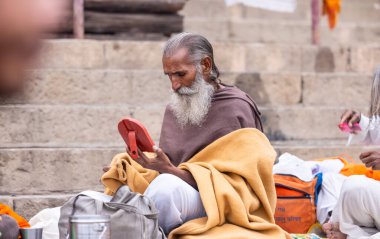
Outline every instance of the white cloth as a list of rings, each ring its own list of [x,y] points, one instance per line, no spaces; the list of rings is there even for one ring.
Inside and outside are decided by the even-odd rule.
[[[59,232],[58,223],[60,215],[60,207],[55,207],[57,208],[51,208],[45,209],[41,211],[40,212],[30,219],[29,224],[30,224],[32,228],[43,228],[43,239],[59,239]]]
[[[361,130],[358,134],[354,135],[352,135],[352,143],[356,144],[375,145],[379,145],[380,143],[380,117],[376,117],[371,120],[367,117],[362,114],[361,119],[359,123]]]
[[[59,229],[58,224],[60,216],[60,211],[61,207],[57,207],[55,208],[51,208],[45,209],[36,214],[35,216],[30,219],[29,224],[30,224],[32,228],[43,228],[43,239],[59,239]],[[104,202],[110,202],[112,198],[112,197],[103,193],[98,192],[94,191],[84,191],[80,193],[99,200],[100,200]]]
[[[324,173],[323,176],[323,180],[321,190],[318,196],[317,211],[317,217],[318,221],[322,224],[326,222],[329,216],[329,212],[333,211],[336,205],[339,198],[340,192],[344,181],[347,177],[343,175],[334,173]]]
[[[260,8],[273,11],[286,12],[294,12],[297,6],[297,0],[225,0],[226,5],[228,6],[240,3],[244,4],[248,6]]]
[[[330,222],[334,223],[339,222],[341,232],[342,232],[348,235],[347,239],[380,239],[380,182],[363,176],[350,176],[344,181],[338,202],[333,212]]]
[[[273,170],[273,174],[286,174],[295,176],[304,181],[309,182],[313,180],[315,176],[319,173],[339,173],[344,166],[344,165],[340,160],[336,159],[327,160],[323,161],[305,161],[293,155],[288,153],[283,153],[279,158],[278,163],[274,165]]]
[[[175,228],[190,220],[207,216],[202,203],[199,192],[192,187],[187,183],[181,179],[171,174],[161,174],[151,182],[144,194],[146,196],[150,197],[154,202],[156,207],[159,211],[159,225],[164,231],[167,234]]]

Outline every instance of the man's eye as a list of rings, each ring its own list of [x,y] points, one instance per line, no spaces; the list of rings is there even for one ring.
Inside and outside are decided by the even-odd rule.
[[[177,73],[177,76],[181,77],[185,76],[185,73]]]

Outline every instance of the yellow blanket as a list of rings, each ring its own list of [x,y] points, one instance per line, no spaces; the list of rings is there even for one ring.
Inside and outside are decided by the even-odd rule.
[[[292,238],[274,223],[274,211],[276,203],[276,196],[272,172],[272,168],[276,154],[267,138],[259,131],[255,129],[242,129],[231,133],[215,141],[187,162],[180,165],[180,168],[190,171],[197,183],[201,198],[208,217],[196,219],[188,222],[171,232],[169,236],[170,239],[178,238],[185,239],[197,238],[238,239],[273,239]],[[154,171],[144,169],[136,163],[126,154],[120,154],[115,157],[111,164],[111,170],[101,177],[108,193],[114,193],[120,185],[127,184],[132,190],[143,193],[148,185],[159,174]]]

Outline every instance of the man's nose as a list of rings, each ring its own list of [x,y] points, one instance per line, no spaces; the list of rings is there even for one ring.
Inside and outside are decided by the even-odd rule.
[[[176,91],[181,88],[181,86],[180,82],[176,80],[172,80],[172,87],[173,91]]]

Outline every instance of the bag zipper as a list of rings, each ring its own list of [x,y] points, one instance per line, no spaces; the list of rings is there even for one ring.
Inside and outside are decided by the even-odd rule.
[[[279,196],[276,198],[281,199],[311,199],[311,196],[308,194],[303,195],[305,196]]]

